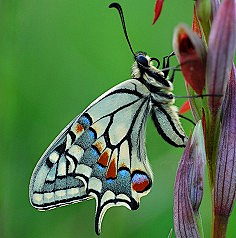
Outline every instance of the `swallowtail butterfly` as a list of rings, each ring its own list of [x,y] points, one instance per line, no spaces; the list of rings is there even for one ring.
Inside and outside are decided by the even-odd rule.
[[[96,199],[95,231],[100,234],[102,219],[107,209],[114,206],[124,206],[132,210],[138,209],[141,197],[149,193],[152,185],[153,175],[147,158],[145,144],[145,131],[147,118],[150,113],[159,134],[170,144],[179,147],[185,146],[187,139],[179,120],[178,111],[174,105],[175,99],[171,92],[173,88],[172,81],[167,79],[168,71],[162,71],[153,65],[153,61],[159,61],[155,58],[150,58],[144,51],[134,54],[135,61],[132,67],[132,78],[123,82],[107,91],[93,102],[80,114],[69,123],[50,145],[40,159],[33,172],[30,183],[30,203],[39,210],[46,210],[94,198]],[[133,53],[126,30],[122,10],[119,4],[114,3],[109,6],[117,8],[120,14],[126,38]],[[169,65],[169,56],[165,65]]]

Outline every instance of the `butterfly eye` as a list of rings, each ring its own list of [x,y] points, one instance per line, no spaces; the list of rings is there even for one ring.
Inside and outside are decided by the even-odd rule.
[[[142,55],[138,55],[137,58],[137,62],[142,65],[146,67],[148,67],[149,66],[148,61],[146,57]]]

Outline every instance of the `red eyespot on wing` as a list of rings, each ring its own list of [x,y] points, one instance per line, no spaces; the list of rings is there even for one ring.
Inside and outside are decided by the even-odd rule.
[[[131,178],[132,186],[133,190],[134,190],[139,193],[141,193],[148,190],[151,186],[151,181],[148,175],[145,173],[141,171],[136,171],[132,173],[132,180]]]

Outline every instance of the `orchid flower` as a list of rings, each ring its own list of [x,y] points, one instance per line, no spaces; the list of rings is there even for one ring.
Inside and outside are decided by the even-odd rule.
[[[179,164],[176,177],[174,193],[174,218],[175,232],[177,237],[200,237],[200,233],[203,236],[201,221],[201,217],[199,211],[200,206],[203,194],[204,180],[204,170],[206,157],[205,150],[203,133],[201,121],[199,121],[196,125],[192,136],[190,137],[185,149],[183,156]]]
[[[179,24],[174,31],[173,43],[173,47],[181,68],[185,81],[187,93],[189,97],[188,102],[181,108],[180,112],[184,113],[190,105],[194,120],[197,124],[192,135],[186,147],[176,175],[174,199],[174,220],[176,237],[203,237],[203,233],[198,211],[203,193],[200,189],[197,190],[189,180],[194,176],[204,178],[203,170],[204,164],[200,158],[206,156],[206,162],[208,170],[210,188],[212,192],[212,212],[213,216],[212,233],[212,237],[226,237],[227,224],[234,205],[236,190],[236,77],[235,79],[236,71],[233,63],[235,55],[236,45],[236,0],[197,0],[194,5],[192,29],[185,24]],[[191,199],[193,191],[195,194],[195,198],[199,198],[197,205],[197,213],[195,210],[196,206]],[[203,128],[203,135],[200,129],[200,123]]]

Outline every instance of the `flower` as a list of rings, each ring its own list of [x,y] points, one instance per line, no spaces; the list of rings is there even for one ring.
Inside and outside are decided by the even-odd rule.
[[[226,90],[226,86],[229,79],[229,75],[232,67],[232,63],[235,55],[236,43],[236,29],[235,4],[235,0],[224,0],[220,6],[212,24],[211,31],[209,36],[208,49],[207,59],[206,78],[206,83],[207,93],[211,95],[224,95]],[[215,114],[218,113],[222,103],[223,97],[219,97],[208,97],[208,106],[210,107],[211,113]]]
[[[189,102],[196,122],[201,119],[201,102],[191,97],[195,95],[194,92],[201,96],[205,87],[205,82],[206,60],[207,54],[205,45],[201,38],[199,38],[198,34],[192,31],[189,27],[184,24],[179,24],[176,28],[174,32],[173,41],[173,47],[180,64],[181,68],[183,74],[185,79],[186,87],[189,96],[190,96]]]
[[[236,183],[236,143],[235,145],[236,137],[236,97],[235,68],[233,65],[236,47],[236,0],[223,0],[221,3],[217,0],[212,0],[210,5],[208,0],[197,0],[194,11],[193,32],[184,24],[179,24],[176,28],[174,34],[173,44],[176,55],[180,63],[183,75],[185,79],[186,87],[189,97],[190,105],[195,121],[202,120],[205,142],[206,158],[209,175],[210,188],[214,194],[213,198],[213,224],[212,237],[225,237],[227,227],[227,223],[232,210],[235,197]],[[182,213],[185,208],[185,213],[189,212],[189,206],[182,204]],[[182,157],[186,156],[186,151]],[[185,150],[189,150],[187,146]]]
[[[184,151],[184,153],[178,167],[175,184],[174,195],[174,218],[175,232],[177,237],[200,237],[201,230],[198,230],[198,223],[201,223],[201,218],[199,212],[199,206],[200,206],[203,194],[204,180],[204,173],[205,161],[206,157],[204,145],[204,140],[201,121],[199,121],[196,125],[194,129],[192,137],[189,140]]]
[[[227,222],[232,210],[235,199],[236,189],[236,71],[234,66],[231,73],[231,77],[228,84],[223,106],[222,111],[222,125],[221,127],[218,154],[214,192],[214,211],[215,217],[214,224],[214,228],[217,233],[219,237],[223,237],[222,235],[226,233]]]

